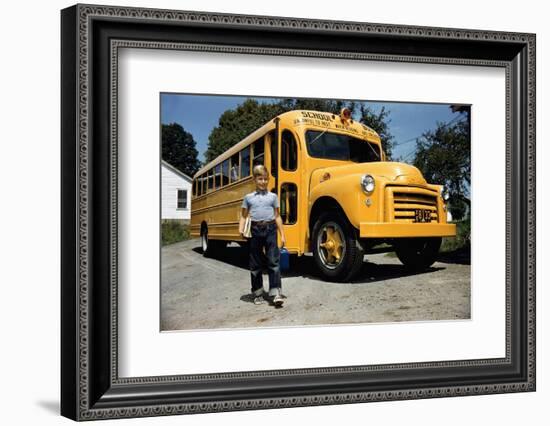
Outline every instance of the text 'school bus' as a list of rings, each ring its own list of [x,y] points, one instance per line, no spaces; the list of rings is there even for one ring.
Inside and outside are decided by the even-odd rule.
[[[438,253],[442,237],[456,236],[456,225],[447,223],[443,186],[427,183],[418,169],[408,164],[387,161],[378,134],[367,126],[351,119],[350,111],[344,108],[339,115],[323,112],[296,110],[281,114],[251,134],[198,171],[194,176],[191,218],[191,236],[201,237],[203,253],[207,256],[224,248],[229,241],[244,242],[238,230],[242,200],[245,195],[255,190],[252,169],[256,164],[264,164],[270,172],[268,189],[278,194],[288,252],[299,256],[312,251],[317,268],[325,278],[334,281],[348,281],[359,271],[365,254],[376,245],[387,243],[393,246],[400,261],[409,268],[424,269],[433,264]]]

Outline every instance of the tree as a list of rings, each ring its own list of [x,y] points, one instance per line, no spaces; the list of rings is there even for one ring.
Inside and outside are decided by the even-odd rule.
[[[224,112],[220,117],[218,126],[211,131],[207,150],[205,154],[207,163],[212,160],[240,141],[255,130],[283,112],[284,108],[278,103],[272,104],[264,103],[260,103],[252,99],[248,99],[234,109],[230,109]]]
[[[450,197],[450,211],[454,218],[458,219],[463,217],[470,205],[469,191],[471,180],[470,135],[468,112],[462,112],[466,117],[452,125],[438,123],[436,130],[425,132],[421,138],[417,140],[417,150],[414,165],[420,169],[427,181],[445,185],[449,191]]]
[[[381,138],[382,148],[386,154],[388,160],[392,159],[392,150],[394,137],[391,134],[389,130],[390,118],[389,120],[390,111],[383,106],[379,112],[377,113],[370,107],[363,104],[360,107],[360,112],[361,116],[359,121],[376,131]]]
[[[184,130],[180,124],[175,123],[169,124],[162,124],[162,159],[189,176],[193,176],[200,167],[201,163],[198,159],[198,152],[196,148],[196,143],[192,135]]]

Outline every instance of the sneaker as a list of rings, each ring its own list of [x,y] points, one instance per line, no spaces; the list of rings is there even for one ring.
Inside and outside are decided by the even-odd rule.
[[[263,295],[259,296],[254,296],[253,304],[254,303],[256,305],[260,305],[265,303],[265,300]]]
[[[284,301],[284,300],[279,291],[274,297],[273,300],[273,302],[276,307],[280,307],[283,305]]]
[[[253,299],[253,303],[256,305],[260,305],[265,303],[265,296],[266,294],[264,290],[263,289],[259,289],[252,293]]]

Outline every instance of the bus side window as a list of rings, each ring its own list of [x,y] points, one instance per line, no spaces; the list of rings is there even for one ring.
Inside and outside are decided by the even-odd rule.
[[[253,167],[257,165],[264,165],[264,139],[262,136],[262,138],[258,140],[253,143]]]
[[[250,146],[247,147],[240,151],[241,159],[241,170],[240,177],[241,179],[246,177],[250,175]]]
[[[230,180],[229,177],[229,158],[222,163],[222,184],[223,186],[228,185]]]
[[[231,182],[235,182],[240,179],[239,178],[239,153],[235,154],[231,157],[230,173],[230,176]]]
[[[208,192],[212,191],[213,189],[214,178],[213,173],[213,169],[211,169],[207,172],[208,180]]]
[[[218,189],[221,187],[221,164],[219,164],[215,166],[215,188]]]
[[[288,130],[284,130],[282,134],[281,157],[281,165],[284,170],[289,171],[293,171],[297,169],[297,144],[293,134]]]

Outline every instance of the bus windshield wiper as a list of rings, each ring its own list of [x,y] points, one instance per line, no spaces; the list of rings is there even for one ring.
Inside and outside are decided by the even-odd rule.
[[[312,144],[328,131],[331,128],[329,127],[328,127],[324,130],[310,142],[308,143],[311,144]]]
[[[380,156],[376,151],[371,145],[369,141],[365,141],[367,142],[367,144],[374,153],[379,160],[380,158]]]

